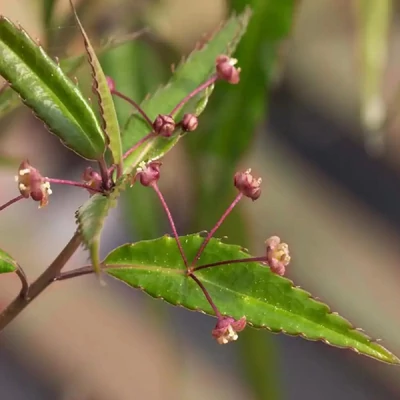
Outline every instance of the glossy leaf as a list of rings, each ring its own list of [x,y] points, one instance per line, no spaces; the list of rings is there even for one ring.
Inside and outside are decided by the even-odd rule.
[[[17,108],[22,104],[19,95],[9,87],[3,89],[5,90],[0,89],[0,119]],[[80,55],[68,57],[60,60],[59,64],[61,69],[66,75],[70,76],[78,70],[85,62],[87,58],[87,54],[80,54]],[[110,39],[100,47],[97,51],[98,54],[102,54],[119,47],[140,36],[143,31],[139,31],[125,36],[121,39]]]
[[[215,61],[217,56],[221,54],[231,55],[235,49],[246,29],[251,13],[247,8],[241,15],[231,17],[219,31],[215,33],[212,39],[199,49],[195,50],[187,59],[178,66],[168,84],[162,87],[141,103],[141,107],[145,111],[152,121],[160,114],[169,114],[181,100],[209,78],[215,71]],[[128,172],[144,159],[150,159],[159,158],[174,146],[180,137],[178,133],[169,138],[158,137],[145,144],[124,161],[124,172]],[[142,138],[149,133],[151,127],[136,113],[123,136],[123,146],[124,152],[130,148]],[[184,112],[204,111],[198,106],[199,98],[204,102],[204,93],[177,113],[176,120],[180,119]]]
[[[89,251],[93,267],[96,273],[99,273],[100,269],[100,260],[99,256],[100,240],[101,233],[107,216],[111,208],[116,206],[118,197],[120,196],[121,191],[125,189],[126,184],[126,180],[122,179],[116,183],[116,185],[110,194],[106,195],[100,194],[95,194],[78,209],[76,213],[76,220],[78,225],[78,229],[81,235],[84,244]]]
[[[7,253],[4,251],[0,249],[0,274],[12,272],[14,272],[18,269],[18,265],[16,261]]]
[[[291,335],[297,335],[310,340],[321,340],[332,345],[353,350],[360,353],[388,363],[399,364],[400,360],[383,347],[356,329],[346,320],[330,310],[328,306],[310,297],[309,293],[293,285],[291,281],[272,273],[269,268],[253,262],[247,262],[210,268],[199,271],[195,274],[203,283],[222,314],[231,316],[237,319],[243,316],[255,327],[268,329],[273,332],[281,332]],[[212,309],[198,286],[184,274],[185,268],[174,239],[170,237],[164,237],[159,239],[124,245],[111,252],[104,261],[108,274],[134,287],[142,289],[154,297],[161,298],[170,303],[213,315]],[[238,259],[249,257],[239,246],[225,244],[219,240],[213,238],[201,257],[201,265],[223,260]],[[192,260],[204,238],[198,235],[189,235],[180,239],[188,260]]]
[[[11,84],[13,89],[20,95],[24,102],[47,126],[50,131],[58,136],[65,145],[78,154],[86,158],[95,160],[100,158],[104,151],[105,145],[102,130],[91,107],[76,87],[64,74],[58,65],[30,38],[26,32],[17,27],[6,18],[1,16],[0,21],[0,74]]]
[[[112,97],[106,78],[99,61],[87,35],[80,21],[73,4],[72,0],[69,0],[82,35],[84,39],[85,46],[88,56],[89,63],[91,67],[93,80],[94,80],[93,87],[97,96],[103,125],[103,131],[108,139],[111,152],[113,159],[113,163],[122,167],[122,151],[121,136],[117,116]]]

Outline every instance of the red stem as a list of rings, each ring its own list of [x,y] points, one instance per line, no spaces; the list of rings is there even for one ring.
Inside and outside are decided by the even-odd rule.
[[[1,206],[0,207],[0,211],[4,210],[4,209],[13,204],[19,201],[20,200],[24,199],[24,196],[20,195],[10,200],[6,203]]]
[[[46,176],[45,180],[51,183],[55,184],[59,184],[73,186],[82,188],[89,189],[92,191],[93,191],[100,193],[104,193],[100,190],[94,189],[92,188],[88,185],[84,183],[74,181],[58,179],[50,178],[48,178]]]
[[[225,212],[217,222],[216,224],[208,234],[206,238],[205,238],[194,259],[191,265],[194,266],[199,259],[202,253],[214,234],[219,228],[223,222],[229,214],[241,199],[244,195],[240,192]]]
[[[200,280],[192,273],[192,274],[187,275],[189,276],[194,280],[203,292],[207,300],[214,311],[218,319],[222,318],[222,315],[216,306],[212,299],[207,290]]]
[[[123,155],[123,160],[124,160],[131,154],[136,150],[144,143],[155,135],[153,131],[151,131],[145,136],[141,139]],[[114,164],[108,171],[109,175],[110,174],[114,171],[115,167]]]
[[[266,256],[261,256],[259,257],[252,257],[240,259],[226,260],[208,264],[203,265],[193,268],[192,271],[193,272],[212,267],[216,266],[220,266],[229,264],[253,262],[266,262],[267,260]]]
[[[130,104],[139,112],[149,125],[152,129],[153,126],[153,123],[144,111],[140,106],[140,105],[133,100],[128,97],[122,93],[115,89],[111,91],[111,93],[117,96],[126,101]]]
[[[182,258],[184,262],[186,268],[188,268],[188,263],[184,252],[181,244],[179,238],[173,219],[169,209],[163,196],[156,182],[155,182],[150,186],[152,186],[156,193],[166,213],[175,239]]]
[[[170,112],[170,116],[174,116],[184,104],[186,104],[189,100],[208,87],[214,84],[218,78],[216,74],[214,76],[210,78],[205,82],[198,87],[193,91],[190,93],[176,105],[174,109]]]

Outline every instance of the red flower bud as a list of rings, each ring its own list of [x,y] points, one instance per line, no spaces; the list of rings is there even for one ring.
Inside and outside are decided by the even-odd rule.
[[[181,125],[183,130],[187,132],[191,132],[197,129],[198,125],[198,118],[193,114],[185,114],[182,120],[182,121]]]
[[[252,199],[253,201],[259,198],[261,194],[261,186],[262,178],[255,179],[251,174],[251,169],[246,170],[248,171],[242,172],[237,172],[234,177],[234,184],[237,189],[244,195]]]
[[[219,55],[216,60],[216,69],[217,75],[219,79],[224,80],[232,84],[238,84],[240,80],[240,68],[237,68],[234,66],[236,63],[238,61],[225,55]]]
[[[109,88],[109,89],[111,92],[115,91],[116,85],[115,86],[115,81],[110,77],[107,76],[106,78],[107,84]]]
[[[43,177],[37,169],[31,166],[27,160],[24,160],[20,165],[18,170],[18,174],[15,178],[18,184],[18,188],[21,194],[25,198],[31,197],[35,201],[39,201],[40,203],[39,208],[43,207],[48,204],[48,197],[52,192],[50,187],[50,183],[45,180],[47,179]]]
[[[148,163],[143,163],[138,167],[133,181],[135,182],[138,179],[143,186],[149,186],[158,181],[160,177],[160,168],[162,164],[160,161],[152,161]]]
[[[242,317],[238,321],[231,317],[223,317],[218,319],[217,323],[215,327],[212,331],[212,336],[216,339],[219,344],[226,344],[232,341],[236,341],[238,337],[237,333],[245,329],[246,323],[246,317]]]
[[[165,137],[169,137],[173,134],[176,125],[174,120],[171,116],[167,115],[160,115],[162,114],[158,115],[153,124],[153,128],[156,133],[161,136]]]
[[[88,186],[87,190],[88,190],[91,195],[92,195],[102,190],[102,180],[101,176],[98,172],[93,170],[93,168],[89,166],[84,171],[82,177],[83,182]]]

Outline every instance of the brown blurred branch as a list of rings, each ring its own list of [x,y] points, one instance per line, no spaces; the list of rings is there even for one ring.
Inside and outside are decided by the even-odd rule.
[[[81,243],[81,237],[77,231],[65,247],[45,271],[30,285],[26,294],[25,295],[23,290],[7,307],[0,315],[0,332],[12,321],[40,294],[53,282],[61,270],[76,251]]]

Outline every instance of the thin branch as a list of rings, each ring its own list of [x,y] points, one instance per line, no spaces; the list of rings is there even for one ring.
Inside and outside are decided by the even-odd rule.
[[[27,298],[28,294],[29,286],[27,278],[25,273],[21,266],[18,263],[16,273],[19,278],[21,282],[21,290],[19,296],[23,298]]]
[[[0,313],[0,332],[12,321],[40,294],[49,286],[60,273],[61,270],[79,247],[82,241],[79,233],[77,231],[65,247],[50,265],[30,286],[28,290],[27,296],[23,297],[19,295]]]
[[[145,136],[141,139],[131,148],[123,155],[123,160],[124,160],[131,154],[136,150],[143,144],[151,138],[155,136],[154,132],[152,131]],[[114,165],[109,168],[108,173],[110,175],[112,174],[115,168],[115,166]]]
[[[204,240],[191,264],[192,267],[196,264],[205,248],[215,233],[219,228],[222,224],[226,218],[243,197],[243,194],[240,192],[231,204],[217,222],[215,226],[213,227]]]
[[[155,183],[151,185],[155,191],[159,199],[166,214],[173,233],[173,235],[177,244],[180,253],[185,265],[186,269],[188,268],[188,262],[180,241],[172,215],[164,198],[157,184],[158,183]]]
[[[216,74],[209,79],[194,90],[190,93],[178,103],[170,113],[171,116],[173,116],[192,98],[207,88],[212,85],[217,81],[218,77]]]
[[[153,123],[146,113],[145,112],[140,106],[140,105],[130,98],[119,91],[114,89],[115,90],[111,90],[111,93],[118,97],[119,97],[127,102],[133,106],[141,115],[148,124],[152,130],[153,126]]]
[[[20,195],[10,200],[6,203],[0,206],[0,211],[4,210],[4,209],[13,204],[19,201],[20,200],[24,199],[24,196]]]
[[[55,280],[53,281],[60,281],[70,279],[72,278],[90,274],[94,273],[94,270],[92,265],[88,265],[83,267],[61,273],[53,279]]]
[[[213,301],[210,295],[205,287],[202,283],[194,274],[190,274],[189,277],[193,279],[203,292],[206,298],[210,305],[213,309],[215,313],[218,318],[222,318],[222,315]]]
[[[217,266],[221,266],[226,265],[238,263],[259,262],[266,262],[267,260],[266,256],[262,256],[258,257],[252,257],[240,259],[226,260],[212,263],[199,266],[192,269],[192,273],[200,270]]]
[[[103,191],[92,188],[87,184],[85,183],[67,180],[58,179],[50,178],[46,178],[48,177],[44,178],[50,183],[55,184],[67,185],[82,188],[87,189],[95,192],[102,193],[103,193]]]

